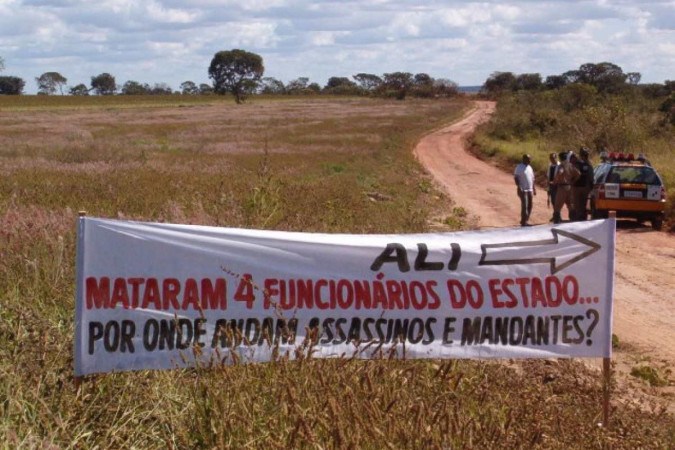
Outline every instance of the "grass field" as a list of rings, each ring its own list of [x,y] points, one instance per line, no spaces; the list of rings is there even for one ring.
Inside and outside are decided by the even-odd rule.
[[[614,405],[612,430],[599,427],[601,389],[599,375],[570,360],[511,362],[304,360],[203,369],[111,374],[91,377],[75,384],[72,369],[75,227],[77,211],[86,210],[88,215],[223,226],[323,232],[378,233],[422,232],[463,223],[461,217],[452,217],[449,200],[438,192],[412,156],[412,147],[421,135],[462,115],[465,101],[389,101],[366,99],[257,99],[241,107],[217,97],[76,98],[72,97],[0,97],[0,440],[6,448],[562,448],[669,448],[675,437],[673,418],[651,403]]]

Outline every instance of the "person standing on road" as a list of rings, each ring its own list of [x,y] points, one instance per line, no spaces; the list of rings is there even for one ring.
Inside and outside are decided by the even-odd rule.
[[[559,164],[558,159],[557,153],[553,152],[549,156],[550,164],[547,173],[547,181],[548,191],[547,189],[548,196],[547,201],[547,205],[555,206],[555,197],[557,186],[553,183],[555,174]],[[550,220],[553,221],[553,218]]]
[[[587,220],[587,203],[588,197],[593,186],[593,167],[589,161],[589,152],[587,148],[582,147],[579,152],[579,158],[575,161],[575,166],[580,173],[579,177],[574,183],[572,189],[573,201],[572,199],[573,209],[573,215],[572,220],[581,221]]]
[[[562,207],[566,205],[568,212],[568,217],[572,218],[573,212],[571,203],[572,199],[571,185],[579,178],[580,174],[578,170],[568,161],[568,152],[562,152],[559,154],[560,164],[556,171],[554,178],[554,183],[556,186],[556,194],[554,206],[554,214],[553,221],[556,225],[562,221],[561,214]]]
[[[533,204],[533,196],[536,195],[536,188],[534,182],[534,172],[530,164],[531,160],[531,156],[525,153],[522,157],[522,162],[516,166],[514,173],[514,179],[517,187],[517,191],[521,204],[521,213],[520,226],[530,226],[529,221]]]

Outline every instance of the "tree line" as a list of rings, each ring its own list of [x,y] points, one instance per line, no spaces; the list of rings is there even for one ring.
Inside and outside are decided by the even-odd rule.
[[[175,91],[166,83],[149,84],[130,80],[119,86],[114,75],[106,72],[91,77],[89,87],[83,83],[67,87],[67,78],[58,72],[46,72],[36,78],[39,95],[67,94],[72,95],[168,95],[172,94],[193,95],[232,94],[238,104],[251,95],[315,95],[320,94],[343,95],[364,95],[398,99],[402,100],[409,96],[427,98],[450,97],[458,94],[458,84],[448,79],[436,79],[425,73],[393,72],[380,75],[369,73],[358,73],[350,77],[332,76],[323,87],[306,77],[300,77],[286,83],[273,77],[264,77],[264,64],[261,55],[238,49],[217,52],[213,57],[207,71],[212,84],[185,81],[180,84],[179,90]],[[608,62],[582,64],[579,68],[543,78],[539,73],[494,72],[486,79],[479,93],[489,98],[496,98],[508,92],[557,90],[570,86],[577,86],[581,96],[583,89],[591,88],[602,94],[619,94],[636,87],[650,97],[668,97],[662,108],[672,110],[675,104],[675,81],[666,80],[664,84],[639,84],[642,75],[637,72],[625,72],[618,65]],[[17,95],[24,93],[25,81],[19,77],[9,76],[0,76],[0,94]],[[4,61],[0,57],[0,71],[4,70]]]
[[[640,84],[641,74],[637,72],[624,72],[621,67],[610,62],[582,64],[578,69],[570,70],[558,75],[552,75],[543,79],[539,73],[530,73],[516,74],[512,72],[495,72],[491,74],[482,86],[480,93],[489,98],[496,99],[510,94],[556,92],[561,100],[563,110],[568,113],[581,108],[589,103],[597,96],[630,96],[636,93],[640,94],[649,99],[655,99],[659,101],[659,111],[665,115],[666,122],[675,124],[675,80],[667,80],[663,83]]]
[[[60,73],[54,71],[46,72],[35,78],[38,88],[38,95],[169,95],[173,94],[192,95],[232,94],[238,104],[251,95],[311,95],[320,94],[343,95],[369,95],[400,99],[410,96],[417,97],[450,97],[458,94],[458,85],[449,79],[436,79],[425,73],[395,72],[379,75],[367,73],[358,73],[351,77],[335,76],[329,78],[326,84],[322,86],[306,77],[300,77],[286,83],[273,77],[264,77],[264,67],[262,57],[257,54],[238,49],[216,52],[208,69],[208,74],[212,84],[196,83],[189,80],[181,83],[179,89],[175,91],[166,83],[157,83],[151,85],[133,80],[118,85],[115,76],[107,72],[92,76],[89,85],[81,83],[68,87],[68,79]],[[0,76],[0,95],[22,95],[25,85],[25,80],[14,76]],[[0,58],[0,71],[5,67]]]

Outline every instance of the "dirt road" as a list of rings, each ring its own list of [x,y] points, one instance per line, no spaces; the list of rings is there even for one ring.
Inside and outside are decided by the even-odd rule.
[[[614,331],[627,353],[634,364],[638,358],[645,358],[652,363],[675,367],[675,237],[664,232],[656,232],[647,227],[630,222],[618,221],[614,322]],[[494,104],[490,102],[476,102],[474,108],[460,121],[428,135],[420,141],[415,149],[415,154],[419,160],[448,193],[456,205],[460,206],[473,215],[481,228],[519,226],[520,207],[512,175],[474,157],[465,147],[466,139],[477,125],[487,120],[494,110]],[[547,209],[545,191],[535,197],[532,224],[547,224],[552,210]]]

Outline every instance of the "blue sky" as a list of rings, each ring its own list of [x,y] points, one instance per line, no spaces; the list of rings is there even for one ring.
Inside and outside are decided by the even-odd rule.
[[[504,1],[314,0],[146,0],[0,0],[0,54],[6,66],[2,74],[23,77],[27,94],[36,92],[35,76],[54,70],[68,78],[68,85],[89,84],[92,76],[105,72],[113,74],[120,85],[129,80],[151,84],[163,82],[176,89],[182,81],[208,82],[207,68],[215,51],[241,48],[262,55],[266,69],[265,74],[286,81],[304,76],[323,85],[330,76],[349,76],[361,72],[379,74],[396,71],[425,72],[434,77],[451,79],[461,85],[480,85],[494,71],[539,72],[543,76],[559,74],[588,62],[613,62],[628,72],[641,72],[643,82],[660,82],[675,78],[675,1],[637,1],[617,0]]]

